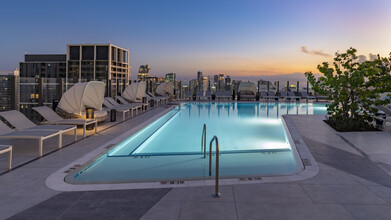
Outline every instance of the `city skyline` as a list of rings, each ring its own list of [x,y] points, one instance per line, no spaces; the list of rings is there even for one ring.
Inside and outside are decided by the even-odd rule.
[[[201,71],[208,75],[224,73],[235,78],[258,78],[262,76],[301,73],[308,71],[316,71],[316,65],[324,61],[331,61],[335,52],[342,52],[351,47],[358,49],[358,53],[370,57],[372,53],[387,57],[391,51],[391,30],[387,28],[391,20],[391,16],[388,12],[391,8],[391,2],[386,0],[366,1],[301,1],[246,1],[245,3],[237,1],[148,1],[128,3],[119,1],[109,4],[105,2],[76,1],[60,2],[41,1],[37,2],[23,1],[4,2],[0,14],[3,21],[0,39],[0,70],[13,70],[18,67],[26,52],[30,54],[65,54],[67,44],[108,43],[119,45],[129,50],[129,54],[133,80],[137,78],[138,66],[148,63],[151,67],[151,75],[160,76],[174,72],[179,80],[194,78],[197,71]]]

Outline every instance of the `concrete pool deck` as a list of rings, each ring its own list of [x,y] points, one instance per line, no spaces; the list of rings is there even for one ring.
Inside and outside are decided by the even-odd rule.
[[[266,183],[227,185],[221,187],[222,198],[216,199],[210,196],[214,190],[214,186],[129,190],[62,192],[49,189],[45,185],[46,178],[75,159],[94,150],[97,145],[116,137],[152,116],[164,110],[164,108],[157,108],[139,116],[94,135],[3,175],[0,178],[0,219],[11,217],[10,219],[199,219],[355,219],[388,219],[391,214],[391,176],[386,173],[391,165],[391,148],[387,147],[387,143],[391,143],[391,132],[388,126],[384,132],[367,132],[337,133],[322,121],[325,116],[301,116],[291,115],[286,117],[296,128],[319,165],[320,173],[314,177],[306,180],[286,183]],[[0,163],[6,167],[5,158],[0,158]]]

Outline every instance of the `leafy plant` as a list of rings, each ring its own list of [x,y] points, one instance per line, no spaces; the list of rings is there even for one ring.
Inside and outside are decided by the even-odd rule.
[[[345,53],[336,53],[332,66],[328,62],[324,62],[316,68],[324,75],[318,79],[310,72],[305,73],[306,77],[316,93],[327,96],[331,104],[328,105],[328,114],[331,115],[327,122],[336,129],[340,131],[347,131],[370,130],[374,128],[371,123],[374,119],[374,117],[378,110],[375,106],[380,105],[385,105],[390,103],[390,99],[381,99],[379,94],[391,91],[391,53],[389,58],[381,58],[378,54],[377,59],[370,61],[365,61],[360,63],[356,54],[357,50],[353,48],[349,48]]]

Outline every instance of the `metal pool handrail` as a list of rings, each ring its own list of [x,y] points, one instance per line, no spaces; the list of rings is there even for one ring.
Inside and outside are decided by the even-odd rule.
[[[212,147],[213,141],[216,141],[216,167],[215,184],[215,192],[213,195],[213,197],[217,198],[221,196],[221,195],[219,192],[219,147],[218,140],[217,136],[215,136],[211,139],[210,143],[209,156],[209,176],[211,176],[212,164]]]
[[[206,124],[204,124],[203,127],[202,135],[201,140],[201,152],[203,149],[204,154],[204,158],[206,158]]]

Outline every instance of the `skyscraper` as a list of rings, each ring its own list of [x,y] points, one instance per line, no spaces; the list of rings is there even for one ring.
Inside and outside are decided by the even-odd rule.
[[[150,68],[148,64],[144,64],[146,65],[141,65],[139,68],[138,74],[137,81],[146,81],[146,80],[149,76],[149,72]]]
[[[176,73],[167,73],[165,76],[165,80],[166,82],[170,82],[175,83],[176,79]]]
[[[112,44],[72,44],[67,46],[67,65],[68,65],[66,79],[67,88],[78,82],[87,82],[92,80],[97,81],[103,81],[106,85],[106,96],[114,96],[122,92],[128,84],[131,76],[129,62],[129,51]]]
[[[106,88],[106,96],[113,96],[123,92],[124,88],[129,84],[130,76],[129,51],[111,44],[72,44],[67,46],[67,54],[41,54],[25,55],[25,61],[20,63],[20,111],[33,120],[35,113],[30,108],[40,105],[46,105],[51,106],[54,100],[60,99],[63,93],[77,82],[87,82],[92,80],[105,82]]]
[[[19,110],[31,119],[35,120],[35,113],[32,109],[32,107],[45,104],[51,106],[53,100],[61,98],[62,93],[65,91],[66,67],[66,54],[26,54],[24,62],[20,62],[20,72],[19,87],[20,93],[19,106]]]
[[[203,87],[203,72],[199,71],[197,73],[197,91],[202,91]]]
[[[14,72],[10,71],[0,72],[0,111],[14,110],[18,110],[19,108],[19,72],[17,69],[13,71]]]
[[[231,90],[231,77],[230,76],[226,76],[225,79],[225,90]]]

